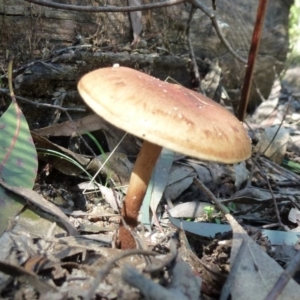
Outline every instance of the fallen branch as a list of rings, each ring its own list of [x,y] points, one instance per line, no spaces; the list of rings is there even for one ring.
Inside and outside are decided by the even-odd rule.
[[[151,4],[148,4],[140,6],[125,6],[127,7],[122,6],[118,7],[114,6],[83,6],[63,4],[52,2],[45,0],[25,0],[25,1],[43,6],[73,11],[89,12],[93,13],[106,12],[125,12],[142,11],[151,9],[167,7],[176,5],[181,4],[187,2],[187,0],[168,0],[163,2]]]

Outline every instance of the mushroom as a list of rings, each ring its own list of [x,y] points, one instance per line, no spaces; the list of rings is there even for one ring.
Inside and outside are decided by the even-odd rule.
[[[163,147],[190,156],[200,159],[231,164],[245,160],[251,156],[251,142],[242,123],[223,107],[217,103],[203,95],[178,85],[167,83],[148,75],[130,68],[116,66],[95,70],[82,77],[78,84],[79,93],[87,104],[100,116],[115,126],[144,140],[142,147],[135,163],[122,209],[122,215],[126,223],[132,228],[137,227],[137,217],[154,167]],[[119,233],[120,245],[122,249],[136,248],[135,242],[130,232],[121,223]]]

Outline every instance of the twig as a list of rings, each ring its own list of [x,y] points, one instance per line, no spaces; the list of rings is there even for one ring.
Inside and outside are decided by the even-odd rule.
[[[23,280],[27,285],[36,290],[41,294],[48,293],[53,295],[54,294],[59,293],[59,292],[58,288],[51,284],[47,282],[42,281],[40,277],[34,272],[30,271],[26,269],[22,266],[19,266],[17,262],[13,263],[8,261],[4,261],[0,260],[0,271],[5,274],[12,276],[13,279],[17,281],[18,280]]]
[[[79,50],[87,48],[91,48],[93,46],[90,44],[85,44],[83,45],[70,46],[57,50],[55,50],[49,54],[52,55],[58,55],[69,50],[74,50],[72,49]],[[13,70],[13,74],[18,73],[29,67],[30,67],[38,63],[44,63],[51,62],[51,60],[50,59],[46,60],[39,59],[39,60],[29,62],[24,65],[23,65],[18,68]],[[4,75],[0,75],[0,79],[8,77],[7,76],[7,74],[2,74]],[[5,73],[4,69],[3,72],[4,73]]]
[[[247,61],[236,53],[232,48],[229,43],[224,36],[219,26],[216,18],[214,14],[204,5],[198,0],[189,0],[187,1],[195,7],[198,8],[204,12],[211,20],[212,24],[215,29],[217,34],[221,41],[230,53],[237,59],[241,62],[245,64],[247,63]]]
[[[193,181],[201,191],[205,193],[205,194],[217,207],[224,215],[228,214],[228,211],[226,209],[218,200],[213,194],[199,179],[195,177],[193,180]]]
[[[117,255],[112,259],[102,266],[101,270],[98,273],[88,293],[84,299],[89,300],[93,297],[98,286],[107,275],[110,270],[115,263],[119,260],[128,256],[137,255],[153,256],[157,255],[157,253],[150,251],[143,250],[137,249],[133,249],[135,250],[129,250],[123,251],[118,255]]]
[[[30,104],[39,107],[45,107],[55,109],[57,109],[64,112],[68,111],[85,112],[86,110],[87,109],[81,108],[66,108],[56,105],[49,104],[45,103],[39,103],[28,99],[20,96],[15,96],[16,99]],[[9,90],[7,89],[1,89],[0,87],[0,93],[6,94],[9,95]]]
[[[276,198],[274,195],[273,190],[270,183],[267,175],[260,165],[257,160],[258,160],[259,157],[257,155],[256,159],[251,160],[256,164],[256,165],[261,172],[262,175],[266,181],[268,187],[272,198],[273,200],[276,216],[279,224],[284,230],[288,231],[289,229],[283,224],[281,220],[279,211],[277,203]]]
[[[240,121],[243,121],[246,111],[248,104],[253,75],[255,63],[261,38],[265,16],[266,11],[268,2],[268,0],[260,0],[258,6],[255,26],[253,32],[250,50],[249,53],[248,60],[245,77],[244,78],[244,84],[242,90],[240,103],[237,116]]]
[[[156,263],[148,264],[145,269],[144,272],[147,273],[154,273],[159,271],[171,264],[176,258],[178,254],[178,253],[175,241],[174,240],[176,239],[172,238],[170,240],[170,247],[169,245],[170,253],[168,254],[166,254],[165,258],[160,262],[162,263]]]
[[[188,264],[179,258],[175,263],[174,267],[169,269],[169,274],[170,280],[167,286],[165,287],[146,277],[134,268],[127,265],[125,265],[122,271],[122,279],[128,284],[133,287],[137,288],[145,297],[145,299],[154,300],[162,299],[183,300],[195,300],[199,299],[200,295],[201,285],[201,279],[194,272]]]
[[[104,13],[111,12],[125,12],[142,11],[152,9],[167,7],[176,5],[184,3],[188,1],[189,0],[167,0],[163,2],[156,3],[143,5],[141,6],[125,6],[127,7],[122,6],[118,7],[114,6],[85,6],[71,5],[52,2],[45,0],[25,0],[25,1],[43,6],[73,11],[89,12],[93,13],[106,12]]]
[[[279,297],[285,287],[289,281],[299,269],[300,263],[300,251],[298,251],[296,255],[294,257],[289,263],[287,267],[282,273],[281,275],[272,289],[265,298],[264,300],[272,300],[279,299]]]
[[[281,121],[275,133],[270,142],[266,148],[262,153],[264,155],[271,145],[275,139],[279,131],[282,127],[284,121],[288,113],[291,103],[291,102],[293,98],[292,96],[289,96],[289,98],[286,109],[283,116]]]
[[[73,124],[73,120],[70,115],[69,112],[70,111],[86,111],[86,109],[74,108],[66,108],[56,105],[49,104],[45,103],[39,103],[32,101],[20,96],[15,96],[14,95],[15,99],[23,101],[29,103],[38,107],[45,107],[55,109],[57,109],[64,112],[71,123]],[[73,126],[74,130],[83,142],[86,147],[95,158],[96,156],[96,154],[95,153],[85,140],[77,129],[75,125],[74,128]],[[0,92],[5,94],[10,95],[10,94],[9,90],[5,89],[0,89]]]
[[[93,156],[95,158],[97,157],[96,153],[93,150],[89,145],[85,139],[82,135],[78,130],[76,126],[73,126],[74,130],[84,144],[85,146],[90,152]],[[65,111],[65,113],[67,116],[67,117],[72,125],[74,124],[74,122],[69,113],[67,112],[69,111]]]
[[[194,6],[192,6],[190,10],[189,17],[187,23],[186,33],[187,37],[187,41],[191,59],[192,61],[194,74],[197,81],[198,87],[197,86],[198,91],[205,95],[205,90],[204,92],[201,88],[201,80],[197,63],[191,39],[190,31],[190,27],[193,16],[196,10]]]

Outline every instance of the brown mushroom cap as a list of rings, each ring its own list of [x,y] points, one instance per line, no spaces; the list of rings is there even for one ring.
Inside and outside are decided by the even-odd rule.
[[[85,102],[100,116],[117,127],[148,141],[186,155],[205,160],[227,163],[235,163],[249,158],[251,154],[251,142],[241,122],[220,105],[203,95],[178,85],[170,84],[130,68],[122,67],[112,67],[95,70],[82,77],[78,85],[78,89]]]

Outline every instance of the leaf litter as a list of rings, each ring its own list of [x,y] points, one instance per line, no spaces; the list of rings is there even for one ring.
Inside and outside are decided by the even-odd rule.
[[[125,254],[115,248],[115,237],[119,219],[119,208],[130,173],[129,163],[133,163],[141,142],[130,135],[119,145],[123,132],[111,126],[97,116],[90,116],[74,121],[68,121],[38,129],[31,133],[36,147],[52,150],[72,158],[78,165],[57,156],[52,158],[44,153],[38,153],[40,165],[35,190],[31,190],[32,186],[12,186],[6,181],[0,181],[1,190],[7,195],[22,201],[22,206],[37,213],[32,219],[25,216],[25,223],[19,226],[23,215],[8,212],[0,241],[0,292],[7,300],[19,294],[25,299],[52,299],[96,297],[106,299],[141,299],[141,292],[149,295],[149,299],[199,299],[200,292],[213,298],[222,299],[246,299],[264,299],[276,287],[281,299],[298,299],[299,285],[292,279],[288,280],[284,289],[280,290],[276,283],[286,274],[284,270],[298,253],[299,217],[299,147],[300,135],[298,97],[290,94],[275,94],[279,91],[276,86],[270,96],[247,120],[257,155],[253,159],[239,165],[231,166],[196,161],[185,157],[175,155],[172,159],[163,159],[152,179],[152,185],[142,214],[141,225],[138,229],[138,238],[151,250],[134,250]],[[89,184],[90,177],[83,170],[94,176],[95,168],[87,168],[92,162],[101,167],[104,159],[83,150],[81,145],[67,146],[64,139],[70,139],[86,132],[106,137],[106,154],[116,151],[116,157],[103,170],[96,182]],[[221,215],[209,196],[194,184],[194,178],[200,178],[227,209],[226,214]],[[57,190],[58,185],[67,192],[60,195],[67,202],[52,204],[51,194],[46,200],[41,195],[43,186],[49,190]],[[93,193],[81,194],[88,184]],[[296,165],[288,171],[292,161]],[[212,212],[206,209],[207,205],[213,208]],[[45,218],[47,225],[41,225]],[[155,270],[151,274],[150,267]]]

